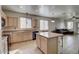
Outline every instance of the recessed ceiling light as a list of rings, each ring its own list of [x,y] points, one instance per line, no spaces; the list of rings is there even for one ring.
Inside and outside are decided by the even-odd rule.
[[[52,20],[51,22],[56,22]]]
[[[19,6],[19,8],[23,8],[23,6]]]

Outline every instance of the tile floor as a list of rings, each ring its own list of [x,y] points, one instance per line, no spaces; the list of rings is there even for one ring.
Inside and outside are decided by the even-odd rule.
[[[36,45],[36,41],[34,40],[32,41],[24,42],[20,43],[12,44],[10,48],[10,54],[41,54],[43,53],[39,50],[41,49],[38,49]]]
[[[43,53],[39,50],[41,49],[38,49],[36,45],[36,41],[34,39],[33,41],[29,41],[20,43],[12,44],[10,48],[10,54],[41,54]],[[65,37],[64,35],[63,42],[63,54],[78,54],[79,50],[78,52],[79,48],[79,45],[78,47],[79,43],[79,35],[66,35]]]

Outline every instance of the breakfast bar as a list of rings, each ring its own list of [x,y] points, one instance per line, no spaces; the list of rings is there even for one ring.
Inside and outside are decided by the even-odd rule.
[[[63,53],[63,34],[54,33],[48,32],[39,32],[38,34],[37,32],[36,38],[36,42],[37,46],[43,53],[48,54],[54,54]]]

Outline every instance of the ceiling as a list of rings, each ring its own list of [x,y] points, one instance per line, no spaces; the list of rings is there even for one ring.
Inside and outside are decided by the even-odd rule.
[[[27,13],[31,14],[44,16],[51,17],[71,17],[75,15],[79,15],[79,6],[78,5],[72,6],[74,5],[3,5],[2,8],[4,10],[8,10],[21,13]]]

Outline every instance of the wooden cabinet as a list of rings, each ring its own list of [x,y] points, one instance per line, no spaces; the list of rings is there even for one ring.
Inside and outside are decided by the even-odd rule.
[[[23,39],[24,41],[28,40],[32,40],[32,31],[24,31],[23,33],[22,31]]]
[[[14,26],[14,19],[12,17],[8,17],[8,26]]]
[[[35,31],[37,28],[37,19],[33,18],[32,19],[32,27]]]
[[[40,39],[40,44],[41,48],[40,46],[41,50],[45,53],[49,53],[47,51],[47,39],[41,36]]]
[[[12,35],[11,43],[18,42],[22,41],[23,39],[22,38],[23,36],[21,32],[13,32]]]
[[[41,43],[40,40],[41,42],[40,37],[39,35],[36,35],[36,43],[38,48],[41,48]]]
[[[30,40],[32,40],[32,31],[16,31],[12,33],[11,43],[20,42]]]
[[[18,26],[18,17],[7,17],[7,26],[14,27],[12,28],[17,28]]]
[[[47,37],[44,37],[44,36],[37,34],[37,37],[36,38],[37,47],[39,47],[43,53],[44,52],[45,54],[58,54],[58,53],[62,53],[63,51],[62,49],[63,49],[63,43],[62,42],[63,42],[62,36],[56,36],[56,37],[54,37],[52,36],[52,38],[48,38],[48,36],[46,34],[43,34],[46,35]],[[52,34],[51,34],[52,35]]]
[[[47,48],[47,53],[49,54],[53,54],[51,53],[56,54],[58,53],[58,37],[55,38],[53,38],[46,40],[48,41]]]

